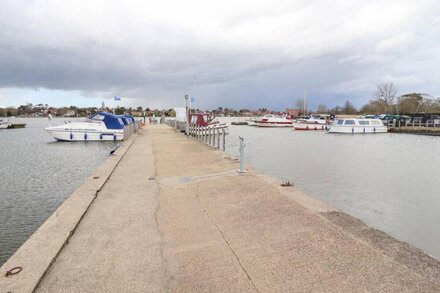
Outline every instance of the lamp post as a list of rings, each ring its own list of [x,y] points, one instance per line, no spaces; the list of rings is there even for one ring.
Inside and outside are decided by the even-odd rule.
[[[189,103],[188,99],[189,101],[189,96],[187,95],[185,95],[186,111],[186,118],[185,129],[185,133],[188,137],[189,133],[189,124],[190,112]]]

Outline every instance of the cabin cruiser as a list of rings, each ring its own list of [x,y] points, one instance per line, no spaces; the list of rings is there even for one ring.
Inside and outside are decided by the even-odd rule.
[[[350,134],[361,133],[387,133],[387,128],[380,119],[371,119],[363,118],[365,119],[347,118],[336,119],[327,132],[332,133],[346,133]]]
[[[12,124],[7,120],[6,121],[4,120],[0,119],[0,129],[5,129],[10,128],[8,127]]]
[[[44,129],[57,140],[62,141],[119,141],[124,139],[124,131],[125,125],[123,117],[104,112],[99,112],[94,114],[84,121],[67,123],[56,126],[51,126]],[[129,123],[127,118],[126,124]]]
[[[291,127],[292,125],[292,118],[290,115],[284,114],[270,114],[272,115],[267,115],[260,117],[255,121],[255,125],[259,127]]]
[[[313,114],[308,116],[307,115],[306,119],[298,119],[292,123],[295,130],[326,130],[329,128],[330,124],[330,115]]]

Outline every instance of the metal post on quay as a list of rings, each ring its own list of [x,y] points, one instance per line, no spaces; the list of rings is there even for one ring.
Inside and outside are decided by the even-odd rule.
[[[245,148],[244,139],[243,137],[239,137],[240,143],[239,151],[240,155],[240,170],[239,168],[238,173],[245,173],[246,171],[244,167],[244,163],[245,157],[244,150]]]

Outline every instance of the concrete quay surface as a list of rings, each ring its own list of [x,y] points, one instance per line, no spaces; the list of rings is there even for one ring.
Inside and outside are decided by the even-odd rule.
[[[440,263],[416,249],[366,225],[359,221],[291,187],[281,187],[279,181],[251,170],[243,174],[237,174],[238,161],[202,143],[176,132],[167,126],[158,125],[143,130],[120,152],[118,161],[89,205],[67,237],[64,232],[45,230],[34,244],[31,239],[0,270],[0,292],[221,292],[440,292]],[[64,238],[64,243],[50,260],[42,261],[48,256],[32,249],[53,246],[52,239]],[[5,269],[22,264],[23,272],[4,278]],[[41,261],[31,269],[39,269],[40,278],[30,277],[28,266],[35,262],[34,258]],[[60,208],[67,210],[74,207],[66,201]],[[36,233],[49,222],[52,216]]]

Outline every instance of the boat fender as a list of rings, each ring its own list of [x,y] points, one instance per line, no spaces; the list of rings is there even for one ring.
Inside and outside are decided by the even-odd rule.
[[[306,126],[306,130],[309,130],[309,128],[310,127]]]
[[[113,134],[113,138],[115,142],[116,140],[116,134]]]
[[[104,139],[103,138],[103,134],[100,134],[100,140]]]
[[[88,137],[86,132],[84,135],[84,140],[86,141]]]
[[[73,137],[73,134],[71,132],[70,134],[70,138],[72,141]]]
[[[354,133],[354,127],[352,127],[352,133]]]
[[[367,132],[366,131],[365,126],[363,129],[363,133]]]
[[[374,126],[373,130],[375,134],[376,132],[376,128]]]
[[[317,127],[315,125],[315,130],[317,130]]]

